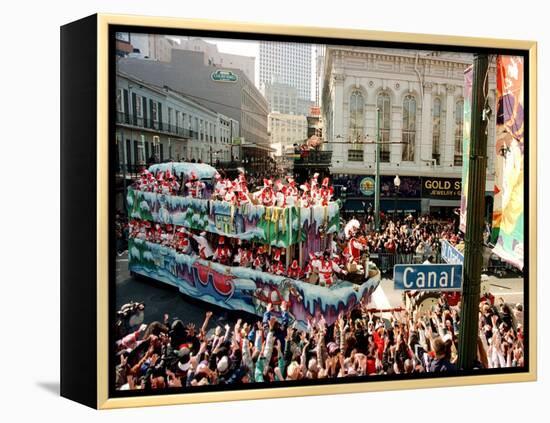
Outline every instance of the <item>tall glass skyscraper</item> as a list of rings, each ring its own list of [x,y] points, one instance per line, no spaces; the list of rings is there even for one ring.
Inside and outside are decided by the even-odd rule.
[[[260,86],[266,83],[277,82],[289,85],[298,91],[298,98],[305,100],[311,100],[312,56],[311,44],[262,41],[260,45],[259,70],[259,78]]]

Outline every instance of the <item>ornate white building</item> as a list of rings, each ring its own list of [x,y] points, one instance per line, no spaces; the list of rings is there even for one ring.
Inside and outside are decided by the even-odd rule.
[[[322,116],[324,124],[324,149],[333,150],[331,168],[332,175],[374,175],[378,118],[382,145],[380,165],[381,175],[398,175],[403,176],[460,178],[462,170],[462,147],[464,71],[473,63],[473,55],[462,53],[448,53],[410,50],[335,46],[326,46],[322,76]],[[492,64],[489,73],[489,106],[495,111],[495,70]],[[494,154],[488,154],[487,191],[492,191],[494,178]],[[493,113],[488,130],[488,152],[494,151],[495,137],[495,117]],[[424,202],[423,211],[429,210],[429,203]],[[448,202],[448,206],[457,205],[455,201]],[[378,117],[377,108],[381,111]]]

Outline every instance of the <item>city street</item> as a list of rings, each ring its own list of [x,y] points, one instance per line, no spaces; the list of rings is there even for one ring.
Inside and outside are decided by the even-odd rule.
[[[219,323],[223,325],[227,322],[231,324],[239,318],[254,320],[254,316],[229,313],[225,310],[189,298],[179,292],[174,288],[161,282],[143,278],[132,277],[129,272],[127,254],[116,258],[117,275],[116,284],[116,304],[117,310],[122,305],[131,301],[137,301],[146,303],[145,322],[162,321],[165,312],[170,312],[170,318],[179,318],[186,322],[191,322],[200,325],[204,319],[205,312],[209,310],[214,313],[210,325],[210,329]],[[501,297],[509,304],[524,303],[523,286],[523,278],[498,278],[494,276],[489,276],[489,282],[490,292],[497,298]],[[384,278],[372,296],[370,306],[379,309],[399,308],[403,306],[402,295],[403,291],[395,290],[392,279]],[[384,317],[389,317],[386,313]]]
[[[165,313],[169,313],[170,318],[180,318],[186,323],[195,323],[198,327],[202,324],[206,311],[212,311],[213,315],[210,321],[210,327],[215,327],[218,323],[223,325],[227,322],[232,323],[241,316],[235,316],[223,309],[190,299],[171,286],[155,280],[131,276],[128,270],[128,262],[127,253],[116,259],[116,306],[118,310],[122,305],[131,301],[143,302],[146,306],[145,311],[145,319],[147,323],[154,321],[163,321]]]
[[[498,278],[494,276],[489,276],[489,287],[491,293],[497,298],[502,297],[507,303],[512,304],[523,303],[523,278]],[[373,307],[380,309],[396,308],[403,306],[402,297],[402,291],[393,289],[393,279],[383,279],[377,289],[373,294],[372,301]]]

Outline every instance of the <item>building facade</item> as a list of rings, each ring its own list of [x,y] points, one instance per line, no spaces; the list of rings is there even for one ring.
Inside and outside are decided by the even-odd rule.
[[[173,40],[164,35],[156,34],[150,34],[130,33],[130,42],[133,47],[133,52],[144,58],[159,61],[170,62],[171,58],[171,52],[175,44]]]
[[[275,77],[271,82],[262,83],[261,90],[262,93],[268,102],[270,112],[293,115],[299,115],[306,116],[312,104],[310,100],[303,99],[298,96],[298,90],[288,84],[277,82]]]
[[[259,61],[259,84],[271,83],[274,79],[279,82],[293,87],[297,90],[298,98],[305,100],[311,100],[311,44],[281,42],[261,41],[259,50],[260,54]]]
[[[116,137],[119,172],[134,173],[145,164],[172,160],[181,161],[200,160],[207,163],[225,162],[231,160],[231,154],[237,155],[239,150],[232,151],[232,139],[239,134],[239,122],[207,107],[190,98],[164,87],[155,86],[133,76],[117,71],[116,84]]]
[[[175,92],[192,99],[203,106],[238,122],[238,134],[233,133],[233,138],[239,138],[242,146],[246,145],[257,150],[267,156],[270,150],[267,126],[268,104],[260,92],[241,70],[235,69],[220,68],[204,64],[204,53],[179,50],[174,49],[172,53],[171,62],[144,60],[137,58],[121,58],[117,64],[118,70],[125,73],[130,74],[150,84],[168,88]]]
[[[441,191],[420,190],[432,177],[439,176],[444,186],[453,185],[461,179],[462,163],[463,107],[464,71],[474,62],[471,54],[431,52],[415,52],[406,50],[327,46],[323,65],[322,110],[324,148],[332,151],[331,174],[338,176],[346,175],[372,177],[375,172],[377,128],[380,128],[380,172],[383,178],[398,175],[411,185],[419,184],[409,208],[424,212],[459,207],[459,194]],[[492,65],[489,75],[489,106],[495,111],[495,73]],[[494,159],[489,155],[487,175],[487,192],[492,190],[494,179]],[[489,124],[488,149],[493,152],[495,141],[495,122],[493,117]],[[366,178],[355,178],[356,184],[370,185]]]
[[[281,156],[289,150],[293,152],[293,145],[295,144],[302,145],[307,138],[308,124],[306,117],[301,115],[281,114],[283,113],[271,112],[268,117],[268,130],[270,134],[271,143],[271,147],[276,150],[275,155],[277,156]]]
[[[324,45],[316,45],[315,48],[315,84],[314,82],[315,88],[315,105],[318,106],[321,104],[321,90],[323,82],[323,69],[324,61],[326,46]]]
[[[177,41],[174,45],[174,49],[200,52],[204,52],[204,64],[224,68],[224,67],[241,70],[253,84],[255,80],[255,57],[220,52],[216,45],[199,38],[185,37],[177,37]]]

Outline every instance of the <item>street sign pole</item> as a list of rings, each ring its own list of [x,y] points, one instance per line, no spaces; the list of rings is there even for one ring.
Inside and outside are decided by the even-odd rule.
[[[377,232],[380,230],[380,108],[376,108],[377,116],[377,131],[376,154],[376,160],[375,195],[375,228]]]
[[[487,54],[474,54],[474,60],[471,111],[471,132],[469,152],[469,162],[468,181],[466,226],[464,258],[463,288],[461,306],[458,360],[459,369],[469,370],[473,368],[477,359],[478,330],[480,291],[480,283],[482,263],[482,233],[485,203],[484,199],[487,161],[487,118],[484,112],[487,95],[487,82],[488,58]]]

